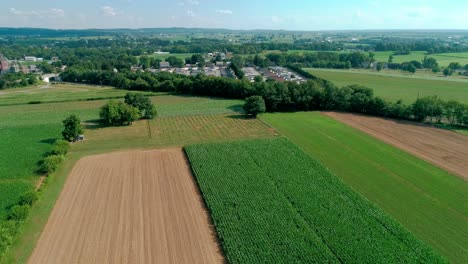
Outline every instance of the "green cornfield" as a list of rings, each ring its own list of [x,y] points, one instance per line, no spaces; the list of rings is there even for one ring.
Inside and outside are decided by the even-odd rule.
[[[191,145],[185,148],[190,163],[215,227],[228,263],[416,263],[445,263],[446,261],[428,246],[417,239],[399,224],[349,187],[319,163],[285,138],[240,141],[231,143]]]

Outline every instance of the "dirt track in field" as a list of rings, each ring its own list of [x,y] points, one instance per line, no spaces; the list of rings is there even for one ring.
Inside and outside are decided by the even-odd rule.
[[[206,263],[222,263],[223,259],[208,217],[184,154],[181,149],[167,149],[162,150],[121,152],[87,157],[80,160],[73,169],[32,254],[28,263]]]
[[[332,112],[324,112],[323,114],[349,125],[370,135],[432,163],[449,172],[468,180],[468,137],[451,131],[411,122],[358,115]]]

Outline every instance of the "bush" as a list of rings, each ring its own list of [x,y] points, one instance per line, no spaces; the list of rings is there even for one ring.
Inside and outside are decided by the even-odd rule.
[[[0,225],[0,263],[3,263],[4,259],[5,253],[9,248],[13,242],[19,228],[17,222],[13,221],[3,221]]]
[[[18,205],[27,205],[31,206],[37,201],[39,197],[38,192],[34,191],[30,191],[21,195],[19,199]]]
[[[56,170],[64,160],[64,156],[62,155],[50,155],[43,160],[41,166],[40,165],[41,172],[45,173],[50,174],[56,171]]]
[[[7,216],[8,220],[12,220],[18,222],[22,222],[26,220],[29,214],[30,208],[30,206],[28,205],[16,205],[12,207],[11,208]]]
[[[52,150],[52,154],[57,155],[64,155],[68,153],[70,147],[70,143],[68,141],[64,140],[58,140],[56,141],[55,142]]]

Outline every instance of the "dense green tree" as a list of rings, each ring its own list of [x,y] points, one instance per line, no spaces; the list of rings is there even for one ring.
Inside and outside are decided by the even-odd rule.
[[[382,69],[382,64],[381,63],[377,63],[376,69],[379,73]]]
[[[156,115],[156,110],[154,106],[149,97],[144,96],[143,94],[135,93],[127,93],[125,97],[125,103],[138,109],[140,114],[141,118],[146,119],[153,119]]]
[[[453,72],[450,68],[445,68],[443,71],[444,76],[449,77],[447,76],[451,76],[453,73]]]
[[[62,131],[62,135],[64,139],[70,142],[75,140],[78,136],[79,135],[83,133],[83,127],[79,118],[75,115],[71,115],[64,120],[63,119],[64,130]]]
[[[179,68],[184,66],[184,60],[176,57],[175,56],[171,56],[167,58],[166,57],[166,61],[170,63],[171,67],[175,67]]]
[[[108,125],[130,125],[136,120],[140,118],[139,110],[136,108],[128,105],[123,102],[111,100],[103,106],[100,111],[100,117],[103,122]]]
[[[246,102],[243,107],[245,113],[250,116],[257,117],[258,114],[263,113],[266,111],[265,103],[264,99],[260,96],[252,96],[247,98],[246,97]]]
[[[425,56],[422,63],[422,67],[427,69],[431,69],[438,68],[439,66],[437,60],[431,57],[429,57]]]

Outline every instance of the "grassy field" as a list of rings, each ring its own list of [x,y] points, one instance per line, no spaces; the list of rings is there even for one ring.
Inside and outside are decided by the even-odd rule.
[[[99,108],[109,100],[76,101],[36,104],[18,104],[14,99],[10,105],[0,106],[0,138],[9,140],[0,140],[0,218],[4,215],[6,207],[16,200],[23,191],[32,189],[39,177],[35,172],[38,162],[44,153],[49,150],[53,141],[60,137],[61,121],[70,114],[76,114],[90,127],[85,133],[87,140],[74,145],[65,163],[57,173],[47,179],[47,185],[37,206],[33,208],[30,219],[23,230],[23,235],[16,244],[10,256],[11,263],[26,262],[26,261],[63,185],[68,172],[79,158],[91,154],[131,148],[149,148],[167,146],[179,146],[189,143],[221,141],[249,137],[270,137],[274,135],[274,131],[259,120],[245,119],[240,115],[242,101],[168,95],[151,96],[160,116],[156,120],[135,122],[132,126],[126,127],[101,128],[93,124],[99,116]],[[73,100],[73,93],[60,95],[59,100]],[[2,191],[9,188],[9,192]]]
[[[152,58],[160,59],[161,61],[165,61],[168,57],[172,57],[173,56],[178,58],[183,59],[185,60],[186,58],[191,57],[193,54],[197,54],[195,53],[171,53],[169,54],[150,54],[146,55]]]
[[[425,56],[435,58],[438,62],[440,66],[444,67],[448,66],[452,62],[459,62],[463,66],[468,64],[468,53],[448,53],[432,54],[428,54],[424,51],[414,51],[407,55],[394,55],[393,62],[398,63],[408,62],[414,60],[418,61],[422,61]],[[375,55],[375,60],[379,62],[388,62],[389,56],[395,53],[393,52],[394,51],[379,51],[373,52]],[[300,53],[312,53],[317,51],[299,50],[289,50],[288,52],[289,54]],[[263,53],[264,55],[268,53],[275,52],[280,52],[278,51],[270,51]]]
[[[394,55],[393,62],[397,63],[408,62],[414,60],[418,61],[422,61],[425,56],[433,58],[437,60],[440,66],[444,67],[448,66],[452,62],[459,62],[463,66],[468,64],[468,53],[450,53],[432,54],[428,54],[424,51],[414,51],[407,55]],[[385,51],[381,52],[375,52],[375,60],[382,62],[387,62],[389,58],[394,52],[392,51]]]
[[[456,100],[464,103],[468,103],[468,82],[462,82],[435,80],[389,76],[369,74],[365,74],[343,71],[338,71],[332,70],[330,71],[318,69],[304,69],[319,77],[329,80],[339,87],[354,84],[362,85],[372,88],[376,95],[386,99],[395,100],[401,99],[410,104],[419,97],[436,95],[445,100]]]
[[[327,117],[322,116],[316,112],[305,112],[301,113],[277,114],[268,114],[260,117],[301,147],[306,152],[318,160],[346,183],[394,218],[419,238],[432,246],[454,263],[466,263],[468,259],[468,228],[467,224],[468,208],[465,197],[468,192],[468,185],[465,181],[413,156]]]
[[[369,263],[406,263],[410,262],[431,263],[443,262],[431,249],[416,239],[379,209],[357,194],[318,162],[310,157],[289,141],[283,138],[276,139],[244,141],[221,144],[205,144],[186,147],[186,151],[194,173],[210,212],[226,256],[230,263],[350,263],[354,262]]]
[[[128,91],[116,89],[111,87],[107,87],[87,85],[61,84],[46,84],[31,87],[21,88],[15,88],[4,90],[0,90],[0,106],[4,105],[25,104],[33,102],[40,102],[42,103],[53,102],[87,100],[117,98],[123,98]],[[154,94],[152,93],[144,93],[147,94]]]

